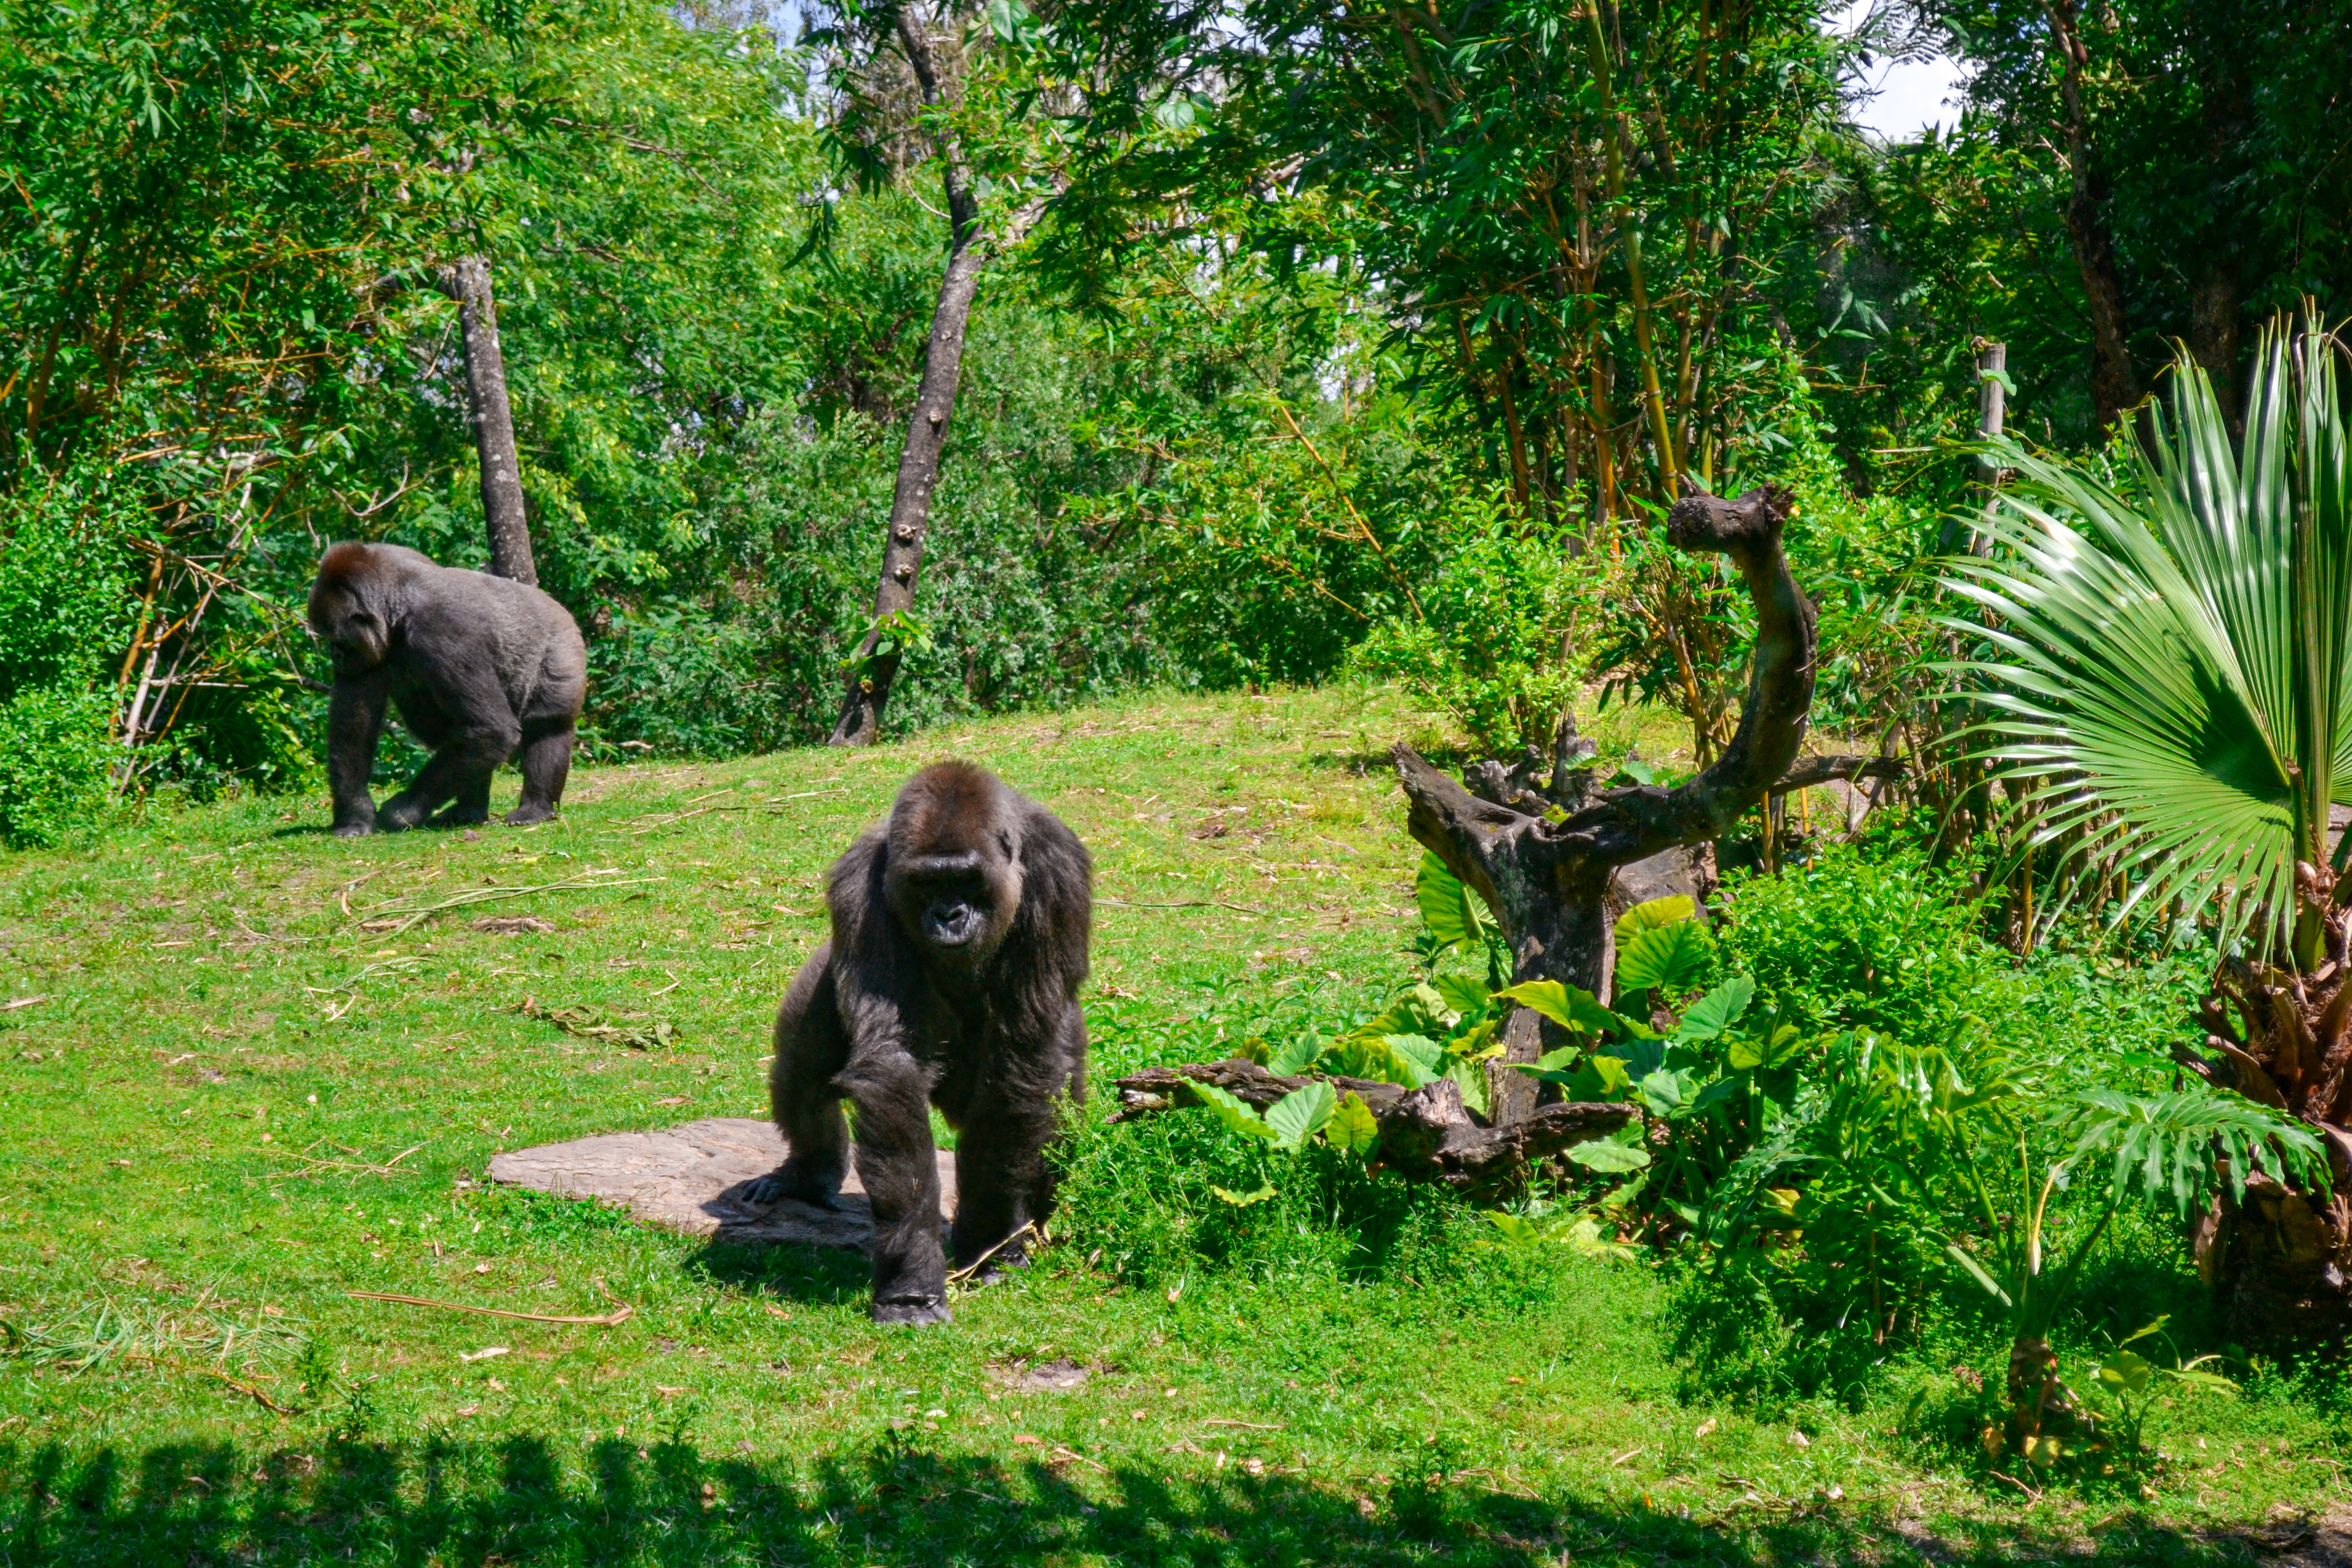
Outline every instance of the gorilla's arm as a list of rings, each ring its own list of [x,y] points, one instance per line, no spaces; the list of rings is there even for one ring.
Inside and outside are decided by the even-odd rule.
[[[1091,861],[1077,837],[1050,812],[1026,802],[1019,831],[1023,896],[990,989],[992,1038],[985,1042],[985,1085],[961,1121],[958,1157],[959,1201],[952,1246],[958,1262],[969,1266],[988,1256],[990,1267],[1019,1263],[1028,1248],[1021,1241],[1005,1245],[1025,1224],[1045,1222],[1054,1206],[1054,1176],[1043,1152],[1056,1132],[1064,1097],[1083,1103],[1087,1037],[1077,994],[1088,972]]]
[[[411,679],[422,702],[447,718],[447,729],[434,741],[435,752],[409,785],[383,806],[380,815],[389,826],[413,828],[446,802],[457,800],[462,811],[449,820],[483,821],[491,775],[521,742],[521,727],[499,678],[499,652],[491,631],[497,604],[476,584],[461,582],[458,588],[416,606],[403,629],[413,656]],[[474,574],[440,573],[441,586]]]
[[[848,1047],[846,1062],[834,1080],[856,1107],[854,1134],[857,1173],[871,1203],[875,1221],[873,1315],[877,1321],[922,1323],[947,1320],[946,1261],[941,1241],[941,1192],[929,1113],[935,1068],[919,1051],[931,994],[919,960],[892,919],[882,889],[887,851],[880,834],[868,834],[836,866],[829,895],[833,918],[835,999]]]
[[[329,705],[328,771],[333,804],[333,832],[343,837],[365,834],[373,828],[375,814],[369,785],[387,711],[389,676],[382,668],[357,677],[339,677],[332,684]]]

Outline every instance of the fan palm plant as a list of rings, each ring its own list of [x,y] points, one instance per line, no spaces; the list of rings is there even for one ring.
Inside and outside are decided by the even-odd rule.
[[[2122,890],[2112,918],[2149,908],[2208,926],[2223,957],[2203,1012],[2208,1055],[2180,1047],[2182,1063],[2210,1080],[2313,1123],[2328,1143],[2334,1182],[2293,1184],[2256,1172],[2237,1201],[2218,1205],[2197,1229],[2200,1268],[2229,1294],[2239,1328],[2249,1334],[2336,1335],[2352,1321],[2352,878],[2344,866],[2352,834],[2331,851],[2331,808],[2352,796],[2352,455],[2335,360],[2346,348],[2313,318],[2297,326],[2282,317],[2261,335],[2242,440],[2234,444],[2204,372],[2184,353],[2175,370],[2170,421],[2156,411],[2125,493],[2077,468],[2002,443],[1993,456],[2017,476],[1990,513],[1991,556],[1952,562],[1948,585],[1991,615],[1948,623],[1980,648],[1960,669],[1975,678],[1988,716],[1969,732],[1975,756],[2005,774],[2025,827],[2018,842],[2053,857],[2045,922],[2087,892]]]

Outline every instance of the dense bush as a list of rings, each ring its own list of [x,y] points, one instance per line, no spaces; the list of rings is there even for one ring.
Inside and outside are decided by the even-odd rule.
[[[1533,524],[1516,512],[1500,489],[1461,481],[1461,487],[1430,525],[1441,554],[1436,567],[1416,594],[1412,616],[1393,616],[1374,627],[1352,655],[1356,668],[1373,678],[1397,679],[1426,701],[1452,714],[1476,744],[1493,754],[1516,755],[1523,744],[1548,750],[1560,714],[1574,701],[1584,669],[1580,647],[1601,615],[1574,562],[1584,542],[1569,527]]]
[[[119,750],[109,744],[112,702],[100,682],[114,674],[100,665],[125,635],[127,592],[119,516],[101,481],[78,471],[0,496],[0,840],[13,845],[52,844],[72,826],[93,817],[107,798]]]

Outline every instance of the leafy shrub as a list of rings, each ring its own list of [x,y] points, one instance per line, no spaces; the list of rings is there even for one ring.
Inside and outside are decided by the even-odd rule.
[[[120,652],[125,599],[117,520],[102,479],[75,472],[0,497],[0,840],[15,845],[47,845],[99,813],[109,795],[110,698],[101,663],[110,649]]]
[[[1451,714],[1488,754],[1516,755],[1523,745],[1548,748],[1560,714],[1575,698],[1584,668],[1574,650],[1580,580],[1571,563],[1576,542],[1566,532],[1517,519],[1499,487],[1463,491],[1437,524],[1443,559],[1418,594],[1419,615],[1388,617],[1351,654],[1353,668],[1374,679],[1394,679]]]
[[[108,692],[56,686],[25,688],[0,704],[0,840],[18,847],[53,845],[73,828],[96,819],[108,803],[114,751],[107,733],[112,705]]]

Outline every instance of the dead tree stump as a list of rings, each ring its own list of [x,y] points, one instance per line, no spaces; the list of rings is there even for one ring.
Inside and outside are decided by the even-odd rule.
[[[1636,862],[1721,837],[1790,775],[1806,732],[1815,680],[1816,615],[1790,573],[1780,541],[1794,497],[1769,484],[1733,500],[1689,493],[1670,510],[1668,542],[1693,554],[1723,553],[1733,561],[1756,607],[1759,627],[1748,691],[1736,733],[1718,760],[1682,785],[1600,788],[1590,763],[1595,749],[1564,713],[1557,734],[1549,784],[1538,783],[1543,759],[1475,763],[1459,784],[1402,743],[1391,754],[1410,805],[1409,831],[1491,907],[1513,956],[1513,983],[1551,979],[1604,996],[1613,940],[1606,908],[1612,872]],[[1521,1008],[1506,1023],[1504,1057],[1490,1068],[1489,1102],[1496,1126],[1525,1120],[1538,1110],[1537,1083],[1508,1064],[1531,1061],[1563,1039],[1532,1010]]]

